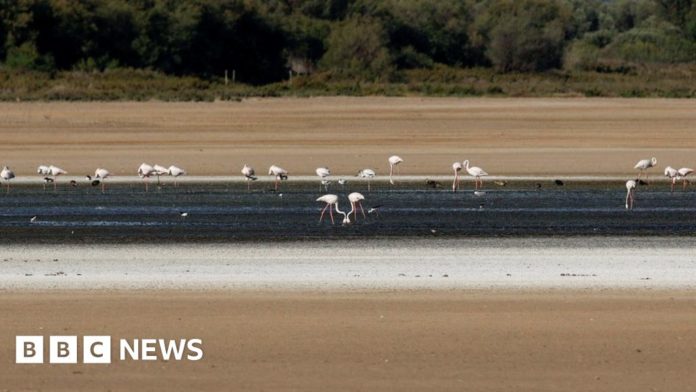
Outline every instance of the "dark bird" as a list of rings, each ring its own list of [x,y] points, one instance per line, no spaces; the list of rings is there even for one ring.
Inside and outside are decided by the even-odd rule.
[[[93,178],[89,175],[87,175],[85,176],[86,180],[91,181],[92,179]]]
[[[561,180],[557,179],[553,182],[558,186],[563,186],[564,184],[565,183]]]
[[[542,188],[542,184],[540,183],[536,183],[536,187],[537,189],[541,189]]]
[[[70,183],[71,186],[73,187],[77,187],[77,182],[75,180],[71,180]]]
[[[434,189],[439,188],[441,188],[441,183],[437,181],[427,179],[426,181],[426,185],[427,185]]]
[[[49,177],[44,177],[43,181],[45,182],[43,183],[53,183],[54,181],[54,179]]]
[[[638,179],[635,181],[639,184],[638,185],[644,186],[649,185],[648,182],[645,181],[640,179]]]
[[[95,180],[91,182],[91,185],[94,187],[99,186],[100,182],[99,180]]]

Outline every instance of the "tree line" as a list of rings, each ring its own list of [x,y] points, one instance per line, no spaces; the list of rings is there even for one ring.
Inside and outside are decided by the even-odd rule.
[[[234,71],[238,81],[259,85],[287,79],[290,67],[301,72],[320,72],[327,78],[341,80],[396,81],[404,70],[433,69],[443,66],[458,68],[483,67],[503,73],[520,72],[541,72],[557,69],[604,72],[622,72],[641,65],[687,63],[696,62],[696,1],[692,0],[188,0],[0,0],[0,67],[7,69],[43,71],[49,74],[64,70],[101,71],[119,68],[145,69],[172,75],[219,79],[225,70]]]

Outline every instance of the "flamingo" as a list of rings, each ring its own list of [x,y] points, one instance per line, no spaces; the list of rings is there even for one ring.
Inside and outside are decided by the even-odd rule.
[[[0,170],[0,177],[5,181],[7,181],[7,192],[9,195],[10,189],[10,180],[16,177],[14,173],[11,169],[6,166],[4,166],[2,170],[1,172]]]
[[[678,173],[676,180],[683,180],[683,190],[685,190],[687,185],[688,181],[686,178],[689,174],[693,173],[694,170],[690,168],[681,168],[677,171]]]
[[[316,173],[321,179],[319,190],[321,190],[321,186],[324,185],[328,191],[328,186],[329,182],[325,179],[331,175],[331,174],[330,170],[326,167],[320,167],[315,170]]]
[[[47,173],[51,176],[53,176],[54,182],[53,181],[54,186],[54,190],[56,190],[57,186],[57,176],[65,174],[68,174],[68,172],[56,166],[50,164],[49,169],[49,173]]]
[[[468,159],[463,162],[463,165],[468,173],[475,178],[475,189],[477,190],[483,186],[483,181],[480,177],[489,175],[482,168],[474,166],[470,167],[470,163]]]
[[[105,186],[104,179],[105,179],[111,176],[111,174],[107,169],[101,168],[97,168],[95,171],[95,176],[94,174],[95,179],[101,180],[101,190],[103,194],[105,191]]]
[[[277,191],[278,189],[279,181],[286,180],[287,180],[288,176],[288,172],[284,169],[278,166],[274,165],[273,165],[271,166],[270,166],[268,174],[270,175],[274,175],[275,177],[275,190]]]
[[[356,206],[359,206],[363,216],[365,220],[366,218],[365,212],[361,202],[363,200],[365,200],[365,198],[362,194],[357,192],[353,192],[348,195],[348,198],[351,204],[351,210],[348,214],[348,218],[352,213],[356,222],[357,222],[357,210]]]
[[[156,163],[153,167],[154,173],[152,174],[155,174],[157,178],[157,183],[159,186],[160,182],[160,176],[168,175],[168,168],[165,167],[157,164]]]
[[[634,195],[637,183],[638,180],[630,180],[626,182],[627,193],[626,198],[626,209],[633,209],[634,199]]]
[[[45,165],[39,165],[37,169],[37,173],[44,177],[44,180],[46,180],[47,176],[50,174],[50,170],[49,166]],[[46,185],[47,181],[45,181],[44,182],[44,190],[46,190]]]
[[[392,178],[394,167],[399,165],[399,164],[403,162],[403,159],[398,156],[394,155],[390,157],[389,156],[388,160],[390,167],[390,175],[389,173],[390,184],[394,185],[394,182]],[[398,174],[398,166],[397,168],[397,176]]]
[[[674,188],[677,176],[679,175],[678,171],[670,166],[667,166],[664,171],[664,175],[669,178],[671,179],[671,192],[674,192]]]
[[[332,224],[335,224],[331,207],[335,206],[336,211],[344,216],[343,224],[351,223],[348,216],[344,211],[339,210],[338,201],[338,196],[333,194],[326,194],[316,199],[316,201],[325,202],[326,206],[322,210],[319,221],[320,224],[323,219],[324,214],[328,208],[328,210],[330,213]]]
[[[169,175],[175,178],[174,183],[175,187],[179,186],[178,185],[177,182],[177,178],[180,176],[185,175],[187,174],[185,170],[174,165],[171,165],[167,170],[168,175]]]
[[[633,169],[635,169],[639,170],[638,179],[640,179],[642,174],[648,169],[656,165],[657,164],[657,160],[654,156],[650,159],[643,159],[637,162]],[[647,182],[647,173],[645,173],[646,180]]]
[[[249,166],[245,163],[244,166],[240,172],[244,175],[247,182],[247,186],[248,192],[250,189],[250,182],[252,181],[256,181],[257,179],[254,168]]]
[[[371,179],[375,177],[376,175],[375,171],[371,169],[364,169],[359,172],[357,176],[361,178],[365,178],[367,179],[368,187],[368,192],[370,192],[370,183]]]
[[[463,167],[461,163],[459,162],[455,162],[452,164],[452,168],[454,172],[454,180],[452,186],[453,192],[457,192],[456,191],[459,187],[460,180],[459,173],[462,169]]]
[[[156,173],[154,167],[146,163],[142,163],[139,167],[137,172],[140,178],[142,178],[144,182],[146,193],[148,190],[148,183],[147,179],[151,176]]]

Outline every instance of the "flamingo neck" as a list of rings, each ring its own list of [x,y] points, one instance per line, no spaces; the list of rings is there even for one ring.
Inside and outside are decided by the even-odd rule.
[[[469,164],[470,166],[469,160],[465,160],[464,163],[465,166],[468,171],[469,169]]]

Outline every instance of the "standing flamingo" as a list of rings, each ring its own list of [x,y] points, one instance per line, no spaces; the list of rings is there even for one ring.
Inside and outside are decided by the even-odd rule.
[[[329,182],[325,179],[331,175],[331,174],[330,170],[326,167],[320,167],[315,170],[315,171],[318,177],[319,176],[321,180],[319,189],[321,192],[321,188],[323,184],[328,191],[328,186]]]
[[[359,207],[365,220],[366,218],[365,212],[361,202],[363,200],[365,200],[365,198],[362,194],[357,192],[353,192],[348,195],[348,198],[351,204],[351,210],[348,214],[348,218],[352,213],[356,222],[357,222],[357,210],[356,206],[360,206]]]
[[[180,176],[185,175],[187,174],[185,170],[174,165],[171,165],[167,170],[168,175],[174,177],[174,184],[176,188],[178,186],[177,182],[177,178]]]
[[[693,173],[694,170],[690,168],[680,168],[678,171],[678,176],[677,174],[676,180],[683,180],[683,190],[685,190],[688,182],[689,182],[686,178],[689,174]]]
[[[344,211],[339,210],[338,201],[338,196],[333,194],[326,194],[316,199],[316,201],[325,202],[326,206],[322,209],[319,221],[320,224],[323,219],[324,214],[328,208],[330,215],[332,224],[335,224],[331,207],[335,206],[336,211],[344,216],[343,224],[351,223],[348,216]]]
[[[10,189],[10,180],[16,177],[14,173],[11,169],[6,166],[4,166],[2,170],[1,172],[0,170],[0,176],[3,180],[7,182],[7,192],[9,195]]]
[[[357,176],[361,178],[365,178],[367,179],[368,187],[368,192],[370,192],[371,188],[370,183],[372,178],[374,178],[376,174],[374,170],[370,169],[364,169],[359,172]]]
[[[657,160],[654,156],[650,159],[643,159],[637,162],[633,169],[635,169],[639,170],[638,179],[640,179],[641,175],[645,173],[646,181],[648,179],[646,170],[656,165],[657,164]]]
[[[287,180],[288,176],[288,172],[284,169],[278,166],[274,165],[272,165],[269,169],[268,175],[274,175],[275,177],[275,189],[277,192],[279,184],[279,181]]]
[[[53,183],[54,185],[54,190],[56,190],[57,186],[57,176],[65,174],[68,174],[68,172],[56,166],[50,164],[49,169],[49,175],[53,177],[54,181]]]
[[[459,189],[460,181],[459,173],[462,169],[463,168],[462,163],[458,162],[454,162],[452,165],[452,168],[454,172],[454,180],[452,186],[453,192],[456,192],[457,189]]]
[[[95,179],[96,179],[100,180],[101,184],[101,190],[103,194],[105,191],[105,184],[104,180],[109,177],[111,176],[111,174],[107,169],[101,168],[97,168],[95,171]]]
[[[394,167],[397,166],[397,176],[398,174],[398,165],[404,161],[401,157],[395,155],[390,157],[389,156],[388,160],[390,167],[390,175],[389,173],[390,184],[394,185],[394,182],[392,178]]]
[[[148,182],[148,178],[154,174],[156,174],[155,168],[146,163],[142,163],[139,167],[137,172],[140,178],[142,178],[144,182],[146,191],[147,193],[149,189]]]
[[[467,171],[471,176],[475,177],[475,189],[477,190],[483,186],[483,181],[480,177],[489,175],[489,174],[479,167],[474,166],[470,167],[470,163],[469,160],[464,160],[463,164]]]
[[[245,163],[244,166],[240,172],[244,175],[247,182],[247,186],[248,192],[250,189],[250,182],[252,181],[256,181],[257,179],[254,168],[249,166]]]
[[[633,209],[634,201],[634,195],[637,183],[638,180],[630,180],[626,182],[627,193],[626,198],[626,203],[625,205],[626,209]]]
[[[152,167],[154,171],[153,174],[156,175],[157,179],[157,185],[160,185],[160,176],[163,176],[168,175],[168,168],[165,167],[158,164],[156,164],[152,166]]]
[[[678,171],[670,166],[667,166],[664,171],[664,175],[669,178],[670,178],[671,192],[674,192],[674,188],[676,181],[678,175],[679,175]]]

